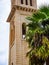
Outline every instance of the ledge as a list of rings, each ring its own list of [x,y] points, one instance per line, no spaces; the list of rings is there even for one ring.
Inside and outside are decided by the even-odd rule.
[[[17,8],[18,11],[19,10],[30,12],[35,12],[37,9],[33,7],[29,6],[28,8],[28,6],[18,5],[14,5],[12,9],[11,10],[11,11],[7,20],[7,22],[11,22],[10,21],[14,14]]]

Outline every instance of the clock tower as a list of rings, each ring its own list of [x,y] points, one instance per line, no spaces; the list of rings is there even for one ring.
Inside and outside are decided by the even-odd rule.
[[[36,11],[37,7],[37,3],[36,0],[11,0],[11,11],[7,20],[8,23],[9,21],[10,25],[10,34],[9,47],[9,65],[29,65],[29,60],[26,56],[27,50],[28,52],[28,47],[27,43],[25,39],[26,29],[26,27],[25,27],[28,22],[27,23],[26,17],[31,15],[32,13]]]

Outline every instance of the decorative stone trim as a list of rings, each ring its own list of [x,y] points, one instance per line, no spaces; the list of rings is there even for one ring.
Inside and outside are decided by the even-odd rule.
[[[12,44],[11,42],[10,48],[12,48],[15,42],[15,39]]]
[[[7,20],[7,22],[11,22],[10,21],[14,14],[16,10],[20,10],[30,12],[35,12],[37,9],[30,6],[29,7],[20,5],[21,6],[17,5],[14,5],[12,9],[11,10],[10,14]]]

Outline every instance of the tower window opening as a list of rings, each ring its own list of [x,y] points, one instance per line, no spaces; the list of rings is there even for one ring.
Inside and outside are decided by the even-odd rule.
[[[23,23],[22,26],[22,38],[25,39],[26,31],[26,23]]]
[[[13,63],[11,64],[13,65]]]
[[[30,6],[32,6],[32,0],[30,0]]]
[[[21,0],[21,4],[23,4],[23,0]]]
[[[28,0],[26,0],[26,5],[28,5]]]

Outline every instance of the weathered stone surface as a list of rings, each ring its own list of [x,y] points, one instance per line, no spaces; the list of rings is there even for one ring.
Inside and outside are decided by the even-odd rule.
[[[36,6],[37,8],[36,4],[36,0],[32,0],[33,5],[31,7],[30,5],[30,1],[28,0],[28,5],[25,5],[25,0],[24,0],[24,4],[23,5],[19,2],[22,0],[11,0],[11,11],[9,16],[7,20],[9,23],[10,21],[10,38],[9,51],[9,65],[13,65],[11,64],[16,65],[29,65],[29,60],[26,56],[26,54],[28,50],[27,41],[26,43],[25,39],[22,38],[22,24],[24,23],[28,24],[27,23],[26,17],[31,15],[33,11],[34,13],[36,10]]]

